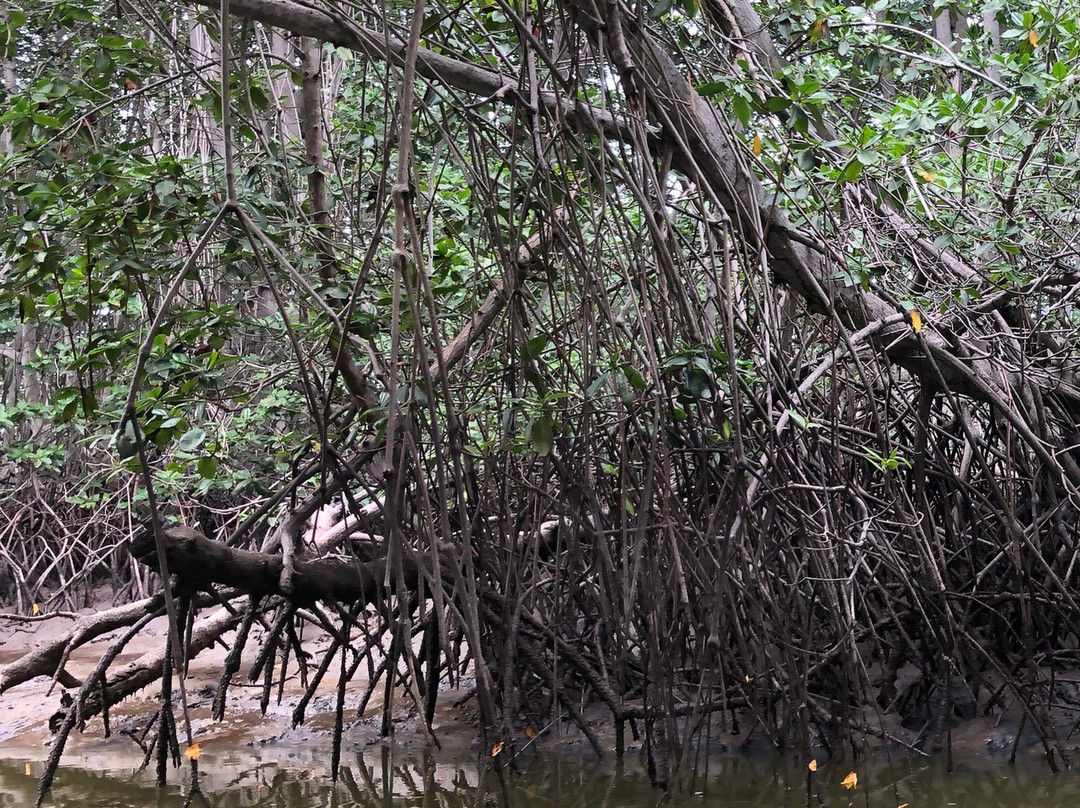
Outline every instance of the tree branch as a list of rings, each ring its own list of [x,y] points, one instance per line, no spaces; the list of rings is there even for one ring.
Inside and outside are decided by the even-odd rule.
[[[309,605],[319,600],[348,604],[357,603],[374,604],[384,597],[385,559],[363,563],[348,557],[296,561],[291,593],[283,592],[280,582],[283,561],[281,555],[261,553],[229,547],[223,543],[214,541],[187,527],[175,526],[164,530],[165,551],[170,572],[177,576],[182,586],[194,589],[206,588],[213,584],[221,584],[254,595],[276,595],[287,598],[297,605]],[[130,542],[131,555],[153,569],[157,569],[152,536],[145,532]],[[407,587],[414,592],[419,574],[416,563],[405,558],[403,562]]]

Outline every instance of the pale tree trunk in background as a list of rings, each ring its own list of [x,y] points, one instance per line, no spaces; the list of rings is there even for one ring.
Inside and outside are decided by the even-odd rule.
[[[945,48],[951,49],[953,36],[951,14],[951,10],[947,7],[941,9],[933,21],[933,36],[935,40]]]
[[[172,96],[165,96],[165,107],[147,121],[150,135],[152,153],[158,154],[173,151],[179,156],[183,156],[179,149],[180,139],[177,135],[180,130],[181,120],[185,113],[185,109],[178,109],[172,102]],[[172,74],[178,74],[182,69],[181,62],[175,49],[169,48],[168,68]],[[172,41],[180,41],[178,17],[174,16],[168,20],[168,34]],[[153,35],[153,31],[147,31],[148,43]]]
[[[292,70],[296,63],[296,51],[291,40],[276,28],[269,28],[269,41],[266,47],[266,62],[268,69],[267,78],[270,96],[276,108],[275,122],[277,131],[274,133],[283,146],[291,142],[298,142],[302,137],[297,89],[292,79]],[[288,70],[279,69],[282,65],[289,66]]]
[[[274,27],[257,26],[255,30],[256,52],[251,61],[262,66],[271,106],[253,124],[263,132],[266,144],[274,158],[284,160],[290,144],[298,144],[302,139],[298,95],[293,77],[296,61],[296,51],[291,38]],[[252,285],[244,303],[251,315],[262,320],[279,314],[277,303],[269,287],[259,279],[257,267],[249,267],[247,274],[252,280]],[[232,341],[235,349],[242,353],[248,351],[258,354],[265,354],[272,351],[274,340],[264,337],[233,336]],[[279,176],[270,181],[277,183],[282,182]],[[280,190],[289,193],[290,189],[283,185]]]
[[[987,3],[982,13],[982,25],[992,44],[992,50],[996,53],[1000,53],[1001,39],[1001,30],[996,8],[993,4]],[[993,80],[1000,81],[1001,75],[1000,67],[996,62],[990,61],[986,67],[986,73]]]
[[[305,161],[308,166],[308,201],[310,218],[313,225],[316,252],[319,262],[319,275],[324,280],[330,280],[339,273],[338,260],[333,248],[333,227],[328,203],[326,181],[326,163],[324,156],[327,129],[324,117],[323,91],[323,49],[321,41],[310,37],[301,37],[300,50],[302,77],[300,113],[300,125],[304,140]],[[345,385],[356,401],[366,409],[371,409],[377,401],[348,349],[339,351],[340,345],[337,337],[332,337],[330,343],[331,354],[339,359],[337,368]]]
[[[329,70],[329,75],[324,79],[326,104],[323,107],[332,109],[337,101],[340,90],[345,63],[335,54],[330,57],[328,64],[323,67]],[[330,123],[331,122],[327,121],[326,124],[329,131]]]
[[[200,156],[205,167],[224,159],[224,145],[221,129],[211,112],[201,106],[196,105],[191,110],[191,119],[187,130],[190,144],[187,153]],[[192,19],[189,30],[189,47],[192,60],[201,67],[199,73],[208,86],[215,87],[220,86],[220,47],[210,36],[203,24]]]
[[[933,36],[943,49],[955,54],[957,37],[962,36],[967,27],[966,22],[954,24],[952,8],[946,7],[941,9],[933,21]],[[955,70],[951,78],[952,88],[958,92],[962,89],[960,71]]]
[[[12,345],[0,348],[0,380],[2,384],[0,391],[0,403],[9,405],[21,400],[32,403],[42,403],[45,399],[44,385],[39,373],[27,368],[35,357],[39,341],[39,331],[37,323],[27,319],[18,326]],[[12,93],[18,88],[14,62],[5,56],[0,64],[5,93]],[[35,426],[28,421],[16,432],[4,434],[0,445],[6,445],[15,440],[26,441],[36,430]],[[8,155],[12,147],[10,130],[0,128],[0,154]],[[0,19],[6,22],[9,16],[9,6],[5,2],[0,8]]]
[[[943,49],[951,52],[955,52],[955,40],[959,33],[954,26],[951,7],[944,7],[933,20],[933,36]],[[959,153],[959,139],[956,132],[946,133],[946,139],[943,146],[944,151],[953,158],[957,157]],[[961,76],[959,70],[954,70],[951,79],[951,83],[954,90],[958,92],[961,90]]]
[[[0,68],[2,75],[3,86],[6,93],[11,94],[16,88],[16,76],[13,61],[5,56],[0,58]],[[10,132],[7,128],[3,128],[0,132],[0,154],[6,155],[11,152]],[[7,23],[9,16],[9,4],[3,1],[0,5],[0,21]]]
[[[330,228],[330,216],[327,206],[326,177],[323,156],[324,143],[323,98],[323,50],[321,42],[309,37],[301,37],[300,45],[302,79],[300,117],[305,149],[305,162],[311,169],[308,173],[308,190],[309,214],[316,233],[320,275],[328,280],[337,273],[336,261],[327,235]]]

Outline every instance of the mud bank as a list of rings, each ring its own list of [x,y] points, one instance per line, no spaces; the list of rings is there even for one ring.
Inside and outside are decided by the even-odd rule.
[[[262,645],[257,630],[247,645],[240,673],[230,680],[225,720],[213,721],[210,710],[233,634],[191,660],[185,685],[193,739],[210,759],[242,750],[258,749],[263,756],[292,755],[298,750],[329,762],[338,679],[329,672],[308,706],[304,724],[293,726],[293,712],[305,691],[294,663],[283,685],[275,683],[265,713],[261,709],[263,686],[246,677]],[[954,720],[934,733],[873,708],[857,718],[865,731],[858,735],[854,749],[847,742],[832,750],[816,745],[809,752],[788,750],[788,756],[831,752],[843,760],[889,750],[927,757],[937,756],[959,760],[1039,760],[1047,750],[1020,706],[1005,699],[993,715]],[[467,697],[471,682],[465,679],[442,691],[434,724],[435,742],[427,735],[412,700],[403,692],[392,693],[390,735],[384,737],[382,714],[385,692],[376,686],[362,714],[357,709],[367,688],[366,677],[355,677],[346,689],[343,743],[345,750],[387,746],[413,754],[436,748],[450,755],[480,754],[474,702]],[[119,759],[127,771],[137,766],[143,754],[138,743],[159,706],[159,688],[154,684],[110,710],[108,738],[100,715],[89,721],[84,732],[73,734],[65,751],[64,764],[94,771],[107,771]],[[62,687],[40,676],[0,695],[0,757],[32,763],[46,759],[52,738],[48,718],[61,709]],[[13,661],[35,646],[64,635],[74,618],[57,617],[30,622],[0,619],[0,665]],[[687,752],[728,752],[736,754],[775,754],[778,749],[750,715],[743,715],[736,734],[728,723],[717,719],[707,746],[700,744]],[[515,751],[559,751],[583,758],[597,756],[582,732],[565,721],[541,727],[520,726]],[[1080,759],[1080,712],[1067,702],[1053,710],[1053,724],[1044,723],[1056,736],[1059,753]],[[164,617],[149,623],[114,662],[115,668],[163,647],[167,629]],[[65,670],[78,680],[89,674],[116,633],[103,635],[74,650]],[[585,714],[607,757],[612,757],[616,746],[615,732],[605,708],[597,706]],[[1069,699],[1080,685],[1080,674],[1057,673],[1053,676],[1057,695]],[[327,647],[330,638],[315,632],[305,638],[305,645],[316,654]],[[630,757],[642,748],[641,738],[632,738],[632,727],[625,732]],[[179,692],[174,688],[174,701],[179,715]]]

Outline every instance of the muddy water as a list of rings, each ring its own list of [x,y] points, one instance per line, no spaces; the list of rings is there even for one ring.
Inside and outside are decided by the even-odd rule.
[[[912,758],[875,759],[854,766],[822,764],[809,782],[804,764],[730,755],[700,762],[697,775],[669,805],[715,808],[806,808],[850,808],[970,808],[1078,808],[1080,804],[1080,773],[1051,774],[1045,765],[1033,759],[1011,767],[1003,760],[984,757],[946,773],[943,764]],[[213,808],[248,806],[299,808],[362,806],[366,808],[450,808],[499,805],[502,801],[480,793],[477,760],[438,753],[434,756],[373,748],[347,751],[341,777],[335,786],[326,775],[330,750],[322,748],[278,746],[272,749],[240,748],[206,752],[200,763],[202,788]],[[624,764],[580,758],[564,752],[524,757],[520,770],[506,775],[507,802],[516,808],[653,808],[661,803],[662,793],[650,787],[640,763],[630,758]],[[75,758],[60,772],[46,806],[132,808],[183,806],[184,802],[183,772],[173,772],[174,786],[156,789],[151,773],[132,771],[128,754],[117,754],[111,758]],[[0,807],[33,805],[43,754],[0,759]],[[858,788],[848,791],[840,783],[853,767],[859,774]],[[488,783],[497,790],[496,777]]]

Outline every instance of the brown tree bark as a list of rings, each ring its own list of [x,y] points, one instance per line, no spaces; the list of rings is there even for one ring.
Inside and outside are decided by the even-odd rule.
[[[256,595],[280,595],[299,605],[309,605],[320,600],[349,604],[359,603],[374,604],[384,598],[385,558],[363,563],[348,557],[296,561],[290,593],[281,588],[281,574],[284,562],[281,556],[233,548],[212,540],[187,527],[177,526],[165,530],[165,550],[170,573],[176,576],[182,586],[193,589],[203,589],[217,583]],[[146,531],[131,542],[130,550],[134,558],[157,570],[156,548],[151,531]],[[407,589],[415,591],[418,579],[418,568],[415,562],[403,559]]]

